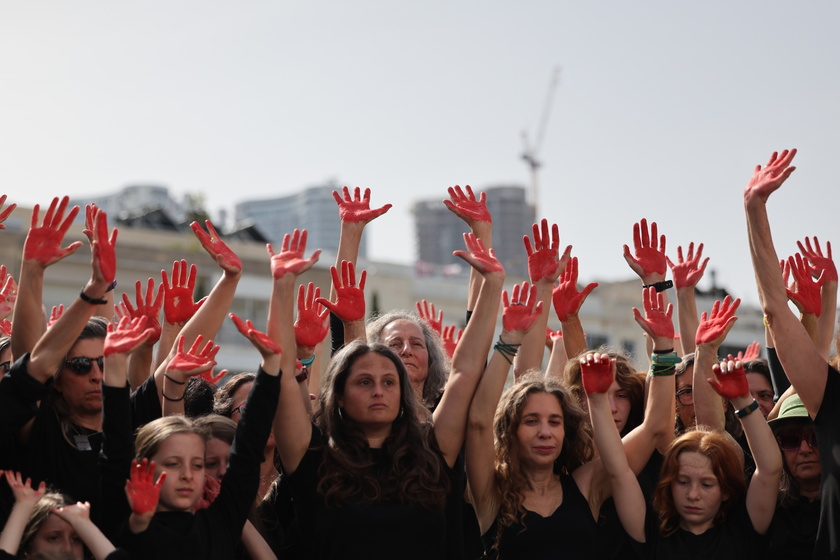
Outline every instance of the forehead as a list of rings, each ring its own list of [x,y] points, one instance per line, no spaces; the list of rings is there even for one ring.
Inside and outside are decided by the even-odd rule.
[[[206,454],[219,456],[228,455],[232,446],[225,441],[214,437],[209,440],[206,445]]]
[[[710,476],[716,478],[713,472],[711,460],[705,455],[699,452],[685,451],[678,456],[678,466],[680,475],[691,475],[705,477]]]
[[[54,514],[49,514],[37,531],[40,533],[64,532],[69,533],[73,532],[72,527],[66,522],[58,516]]]
[[[232,396],[234,402],[234,406],[237,406],[243,402],[246,398],[250,390],[253,385],[253,382],[249,381],[244,383],[239,387],[235,390]]]
[[[754,372],[747,372],[746,376],[748,383],[751,389],[761,389],[772,390],[772,385],[763,374]]]
[[[206,449],[205,443],[202,437],[194,433],[178,433],[169,436],[161,443],[153,459],[168,457],[180,457],[185,458],[204,457]]]
[[[365,374],[374,375],[382,375],[389,374],[398,375],[397,369],[395,365],[391,360],[384,356],[375,352],[369,352],[356,358],[350,368],[349,378]]]
[[[382,340],[387,340],[397,338],[425,338],[421,327],[415,323],[406,319],[398,319],[388,324],[382,331],[381,336]]]
[[[96,338],[91,338],[87,339],[77,340],[67,354],[67,359],[82,356],[95,358],[103,355],[104,343],[104,339]]]
[[[678,391],[685,388],[691,388],[692,386],[693,374],[689,369],[686,373],[676,378],[676,390]]]
[[[528,396],[522,411],[522,416],[533,414],[548,416],[555,415],[563,416],[563,410],[561,405],[557,398],[552,393],[534,393]]]

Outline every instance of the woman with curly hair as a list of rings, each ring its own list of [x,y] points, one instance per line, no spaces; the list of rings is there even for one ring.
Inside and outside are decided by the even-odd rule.
[[[422,406],[415,394],[409,371],[398,355],[384,344],[353,341],[334,356],[326,374],[317,413],[311,421],[293,378],[283,378],[275,430],[278,451],[296,503],[304,538],[312,558],[444,558],[447,551],[447,532],[458,529],[449,525],[445,512],[454,465],[464,440],[469,404],[479,380],[489,348],[505,270],[481,242],[470,236],[467,241],[469,252],[455,252],[482,274],[483,281],[475,312],[454,355],[446,390],[429,420],[421,420]],[[292,317],[296,277],[312,265],[302,259],[304,248],[292,239],[291,248],[274,257],[274,288],[283,313],[280,338],[283,349],[294,348]],[[340,290],[337,305],[342,305]]]

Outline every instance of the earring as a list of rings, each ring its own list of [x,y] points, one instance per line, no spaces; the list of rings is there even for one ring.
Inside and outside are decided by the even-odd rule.
[[[343,421],[345,421],[342,408],[339,407],[338,410],[338,414],[339,418]]]
[[[403,417],[404,409],[401,405],[398,417],[398,419],[401,419]]]

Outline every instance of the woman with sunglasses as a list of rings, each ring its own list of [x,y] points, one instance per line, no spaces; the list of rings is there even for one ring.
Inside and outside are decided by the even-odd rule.
[[[782,401],[778,417],[768,422],[773,431],[783,456],[784,467],[780,497],[771,532],[771,543],[767,559],[805,560],[812,558],[819,521],[821,485],[820,453],[813,424],[800,397],[795,394]]]

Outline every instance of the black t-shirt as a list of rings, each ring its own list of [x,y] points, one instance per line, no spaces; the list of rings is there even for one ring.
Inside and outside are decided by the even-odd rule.
[[[822,486],[820,519],[814,551],[814,559],[840,558],[840,373],[829,365],[827,379],[821,407],[814,421],[815,431],[820,452],[821,480]]]
[[[820,510],[820,500],[809,501],[807,498],[801,497],[791,503],[777,508],[774,517],[772,525],[768,533],[770,537],[770,546],[766,560],[808,560],[812,558],[819,520]]]
[[[675,559],[696,560],[763,560],[766,556],[768,536],[758,534],[753,527],[744,502],[729,511],[724,521],[698,536],[680,528],[665,538],[659,530],[659,520],[652,508],[648,508],[645,526],[646,543],[633,542],[639,556],[653,560],[671,560]]]
[[[319,429],[314,426],[311,444],[297,468],[288,478],[300,525],[304,533],[302,537],[312,557],[320,559],[342,559],[389,560],[393,559],[410,560],[440,559],[445,557],[447,527],[444,510],[432,511],[418,504],[384,500],[373,503],[360,500],[351,500],[340,507],[328,507],[322,495],[318,493],[319,473],[323,458],[324,439]],[[372,449],[377,468],[387,468],[388,460],[381,451]],[[447,472],[451,471],[441,456],[441,465]]]
[[[582,495],[572,475],[560,475],[563,492],[562,502],[550,516],[544,517],[537,513],[527,510],[522,524],[515,524],[505,528],[499,540],[498,554],[492,548],[495,542],[498,526],[496,520],[484,536],[485,545],[491,557],[501,560],[553,560],[558,558],[569,559],[596,559],[596,523],[587,499]]]

